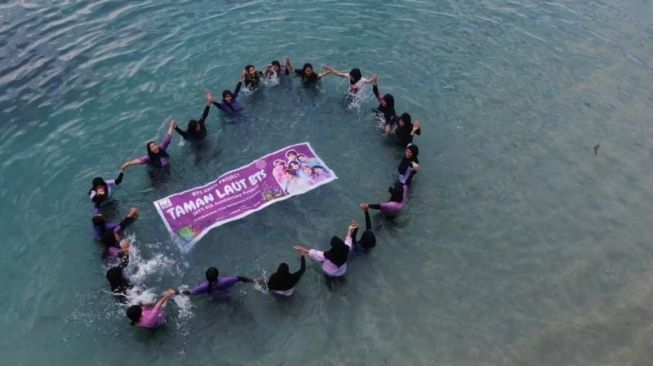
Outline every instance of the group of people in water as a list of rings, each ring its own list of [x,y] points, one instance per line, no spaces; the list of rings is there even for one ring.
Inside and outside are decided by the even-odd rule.
[[[263,71],[259,71],[252,65],[246,65],[234,90],[223,90],[221,101],[217,101],[209,91],[206,95],[206,105],[200,118],[190,120],[184,131],[172,120],[163,140],[158,144],[153,141],[147,142],[145,155],[123,163],[116,178],[108,180],[98,177],[94,178],[88,194],[93,206],[92,220],[94,237],[102,246],[102,257],[109,261],[106,276],[112,292],[117,299],[126,300],[132,285],[124,272],[129,263],[131,241],[123,237],[124,230],[138,218],[138,209],[133,206],[120,222],[110,222],[103,210],[112,199],[113,190],[122,183],[125,170],[134,165],[147,165],[151,178],[161,173],[169,174],[171,161],[168,149],[175,130],[184,139],[192,142],[204,140],[207,136],[206,120],[212,105],[219,109],[227,116],[236,116],[244,110],[238,98],[240,90],[244,87],[251,91],[258,89],[267,81],[277,81],[295,74],[308,88],[329,74],[349,80],[348,96],[352,98],[361,97],[367,84],[372,84],[373,93],[380,104],[374,110],[375,118],[382,123],[385,135],[393,135],[398,145],[405,149],[397,171],[398,180],[388,188],[390,199],[383,203],[361,203],[360,207],[364,214],[365,229],[358,239],[359,224],[353,219],[343,238],[332,236],[329,250],[310,249],[300,245],[294,247],[300,257],[300,269],[291,273],[288,263],[281,263],[265,284],[262,278],[253,279],[242,276],[223,276],[216,267],[207,268],[204,281],[188,290],[167,289],[156,302],[149,304],[138,304],[127,307],[126,314],[133,325],[145,328],[157,328],[165,323],[165,308],[168,301],[175,296],[194,296],[207,295],[219,298],[227,297],[231,288],[238,283],[260,283],[276,296],[285,297],[292,296],[299,281],[305,271],[307,255],[320,264],[328,286],[343,279],[347,271],[347,262],[352,253],[367,254],[376,246],[376,237],[373,231],[369,210],[378,210],[389,220],[394,219],[408,202],[409,187],[415,175],[420,169],[418,157],[419,149],[413,142],[414,136],[421,133],[420,121],[413,122],[409,113],[396,114],[394,97],[390,94],[380,95],[378,87],[379,76],[364,77],[357,67],[348,72],[343,72],[325,64],[318,74],[310,63],[305,63],[301,69],[295,69],[287,56],[283,65],[277,61],[272,61]],[[288,162],[280,160],[275,163],[275,173],[282,179]],[[291,161],[302,160],[297,157]]]

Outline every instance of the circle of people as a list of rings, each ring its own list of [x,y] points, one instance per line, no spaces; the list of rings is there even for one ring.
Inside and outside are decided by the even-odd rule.
[[[239,100],[239,93],[242,86],[251,91],[259,88],[268,81],[276,82],[295,74],[307,88],[313,86],[327,75],[334,75],[349,80],[348,98],[362,98],[366,84],[373,84],[373,93],[380,104],[374,111],[375,118],[383,123],[385,135],[392,136],[405,151],[398,167],[398,179],[388,190],[391,196],[387,202],[375,204],[363,202],[359,205],[365,216],[365,228],[360,239],[357,240],[358,224],[354,219],[346,230],[345,240],[333,235],[328,250],[311,249],[303,246],[294,247],[300,257],[300,269],[291,273],[287,263],[281,263],[265,284],[262,278],[253,279],[243,276],[223,276],[216,267],[207,268],[204,281],[188,290],[167,289],[155,303],[128,306],[125,312],[132,325],[153,329],[164,325],[166,317],[165,308],[168,301],[175,296],[192,296],[207,295],[219,298],[227,297],[230,289],[238,283],[258,283],[275,296],[291,297],[306,267],[305,260],[306,255],[320,264],[329,289],[336,282],[342,281],[347,271],[347,262],[351,253],[368,254],[376,245],[376,238],[372,228],[369,209],[379,210],[389,221],[397,216],[408,201],[408,189],[413,177],[420,169],[418,158],[419,148],[412,143],[413,137],[421,132],[419,121],[412,122],[409,113],[396,114],[392,94],[380,95],[378,88],[379,76],[364,77],[357,67],[348,72],[339,71],[326,64],[321,72],[316,72],[311,64],[306,62],[300,70],[294,68],[288,56],[283,66],[277,60],[268,64],[263,72],[249,64],[244,68],[234,90],[223,90],[221,101],[216,101],[210,92],[206,92],[206,105],[199,120],[189,120],[186,130],[181,129],[173,119],[161,144],[151,141],[146,144],[146,155],[123,163],[116,178],[111,180],[105,180],[101,177],[94,178],[88,194],[95,210],[92,219],[95,239],[103,245],[103,258],[108,259],[109,267],[105,275],[117,300],[124,302],[132,285],[123,270],[129,265],[130,239],[123,239],[123,231],[138,218],[138,209],[133,207],[119,223],[110,222],[103,212],[103,206],[111,200],[113,191],[122,182],[125,170],[132,166],[146,165],[154,184],[157,176],[170,174],[170,158],[168,148],[173,136],[173,130],[190,142],[198,142],[206,138],[207,134],[205,123],[212,104],[229,117],[239,116],[244,109]],[[302,167],[301,156],[289,154],[284,165],[285,174],[296,174]]]

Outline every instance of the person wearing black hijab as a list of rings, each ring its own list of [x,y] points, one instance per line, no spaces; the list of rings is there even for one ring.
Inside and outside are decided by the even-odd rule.
[[[297,282],[299,281],[305,270],[305,256],[301,254],[300,260],[301,262],[299,270],[293,273],[290,273],[288,264],[284,262],[279,265],[277,271],[270,276],[267,284],[268,290],[277,295],[289,297],[293,295]]]
[[[154,169],[161,170],[170,166],[169,155],[167,149],[172,139],[172,130],[177,127],[176,121],[172,120],[166,135],[161,143],[157,144],[153,141],[149,141],[146,145],[147,155],[128,161],[121,166],[121,171],[131,166],[145,164]]]
[[[420,121],[416,120],[415,123],[412,123],[410,114],[404,113],[397,119],[395,116],[395,120],[397,120],[397,126],[394,132],[397,143],[401,146],[404,147],[413,142],[413,136],[421,134],[421,125]]]
[[[386,94],[381,97],[379,92],[378,85],[378,75],[376,75],[372,78],[373,88],[373,92],[375,96],[380,103],[376,110],[379,115],[383,117],[384,123],[385,123],[384,128],[386,134],[390,133],[396,118],[396,112],[394,108],[394,97],[390,94]]]
[[[415,174],[419,172],[420,168],[418,157],[419,151],[417,145],[409,144],[405,151],[404,156],[401,161],[398,167],[399,178],[399,182],[407,186],[410,185]]]
[[[347,260],[353,244],[352,239],[352,233],[358,226],[355,220],[351,224],[348,228],[345,241],[335,236],[331,237],[330,249],[326,251],[322,251],[315,249],[309,249],[304,246],[296,246],[295,249],[301,255],[308,255],[314,260],[321,263],[323,271],[327,280],[327,285],[330,286],[333,278],[341,278],[347,273]]]
[[[123,264],[110,268],[106,273],[106,277],[110,285],[111,290],[114,294],[117,300],[124,301],[128,290],[132,288],[132,285],[128,279],[124,275],[123,270],[125,266]]]
[[[205,121],[209,114],[210,106],[214,101],[213,95],[209,92],[207,92],[206,95],[207,104],[204,109],[201,117],[198,121],[193,119],[188,122],[188,126],[186,131],[182,130],[177,126],[175,126],[175,131],[181,135],[185,140],[196,141],[202,140],[206,137],[207,133]]]
[[[110,200],[112,194],[113,188],[117,187],[121,183],[123,179],[124,174],[122,169],[121,169],[117,178],[106,181],[101,177],[95,177],[92,182],[92,185],[88,193],[89,194],[89,198],[92,202],[94,206],[96,213],[99,213],[99,208]]]
[[[294,69],[294,68],[290,61],[290,57],[286,59],[287,64],[287,68],[301,78],[305,85],[309,85],[314,84],[322,78],[331,72],[327,70],[320,73],[316,73],[311,63],[305,63],[301,69]]]
[[[357,240],[357,236],[358,228],[353,231],[352,236],[354,252],[362,254],[367,254],[370,250],[376,246],[376,238],[374,233],[372,230],[371,219],[368,211],[369,205],[364,207],[362,203],[360,208],[364,211],[365,221],[365,230],[362,235],[360,241]]]

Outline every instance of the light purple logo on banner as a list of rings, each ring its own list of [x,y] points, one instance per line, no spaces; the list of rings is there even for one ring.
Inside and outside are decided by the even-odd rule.
[[[307,192],[338,178],[315,153],[308,142],[289,146],[258,159],[247,165],[231,171],[204,185],[171,195],[153,203],[169,231],[177,237],[182,249],[189,249],[207,233],[210,229],[246,216],[278,201]]]

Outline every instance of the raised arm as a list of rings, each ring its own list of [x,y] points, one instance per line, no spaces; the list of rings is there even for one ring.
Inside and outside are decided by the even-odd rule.
[[[373,88],[373,92],[376,98],[379,102],[382,102],[382,99],[379,92],[378,85],[378,75],[374,75],[373,79],[372,77]]]
[[[368,209],[364,209],[365,221],[365,230],[371,230],[371,220]]]
[[[147,159],[141,158],[137,158],[126,162],[122,165],[120,169],[124,171],[126,169],[132,166],[139,165],[147,163]]]
[[[182,138],[187,139],[187,132],[183,130],[177,126],[176,125],[175,130],[178,134],[182,136]]]
[[[285,64],[287,69],[291,74],[294,70],[294,68],[291,62],[291,60],[289,56],[288,55],[285,59]]]
[[[202,124],[204,124],[207,117],[208,117],[210,109],[210,105],[214,102],[214,98],[212,94],[213,93],[207,92],[205,96],[206,98],[207,103],[204,109],[201,117],[198,122]]]
[[[362,77],[365,84],[369,84],[374,83],[374,81],[378,76],[375,74],[374,74],[369,78]]]
[[[119,185],[122,181],[124,176],[124,173],[122,169],[119,171],[119,175],[115,179],[114,181],[115,185]]]
[[[299,279],[305,271],[306,265],[305,261],[305,257],[303,254],[300,258],[300,269],[292,274],[293,278],[294,276],[296,280],[300,280]]]
[[[237,98],[243,82],[245,77],[244,74],[243,75],[239,81],[236,86],[233,94],[233,98],[235,99]]]
[[[411,136],[420,135],[421,133],[421,124],[419,120],[416,120],[414,124],[410,134]]]
[[[175,120],[171,120],[168,130],[166,135],[162,141],[159,145],[163,150],[167,150],[172,138],[172,132],[177,126],[177,124]]]
[[[323,67],[325,69],[329,72],[337,76],[344,78],[348,78],[349,76],[349,74],[345,72],[339,71],[329,65],[324,64]]]
[[[331,71],[327,70],[320,72],[317,76],[318,79],[320,79],[327,75],[331,73]]]
[[[167,289],[164,293],[163,297],[157,301],[157,302],[154,306],[155,309],[160,309],[166,306],[168,300],[174,296],[175,296],[175,290],[173,289]]]

